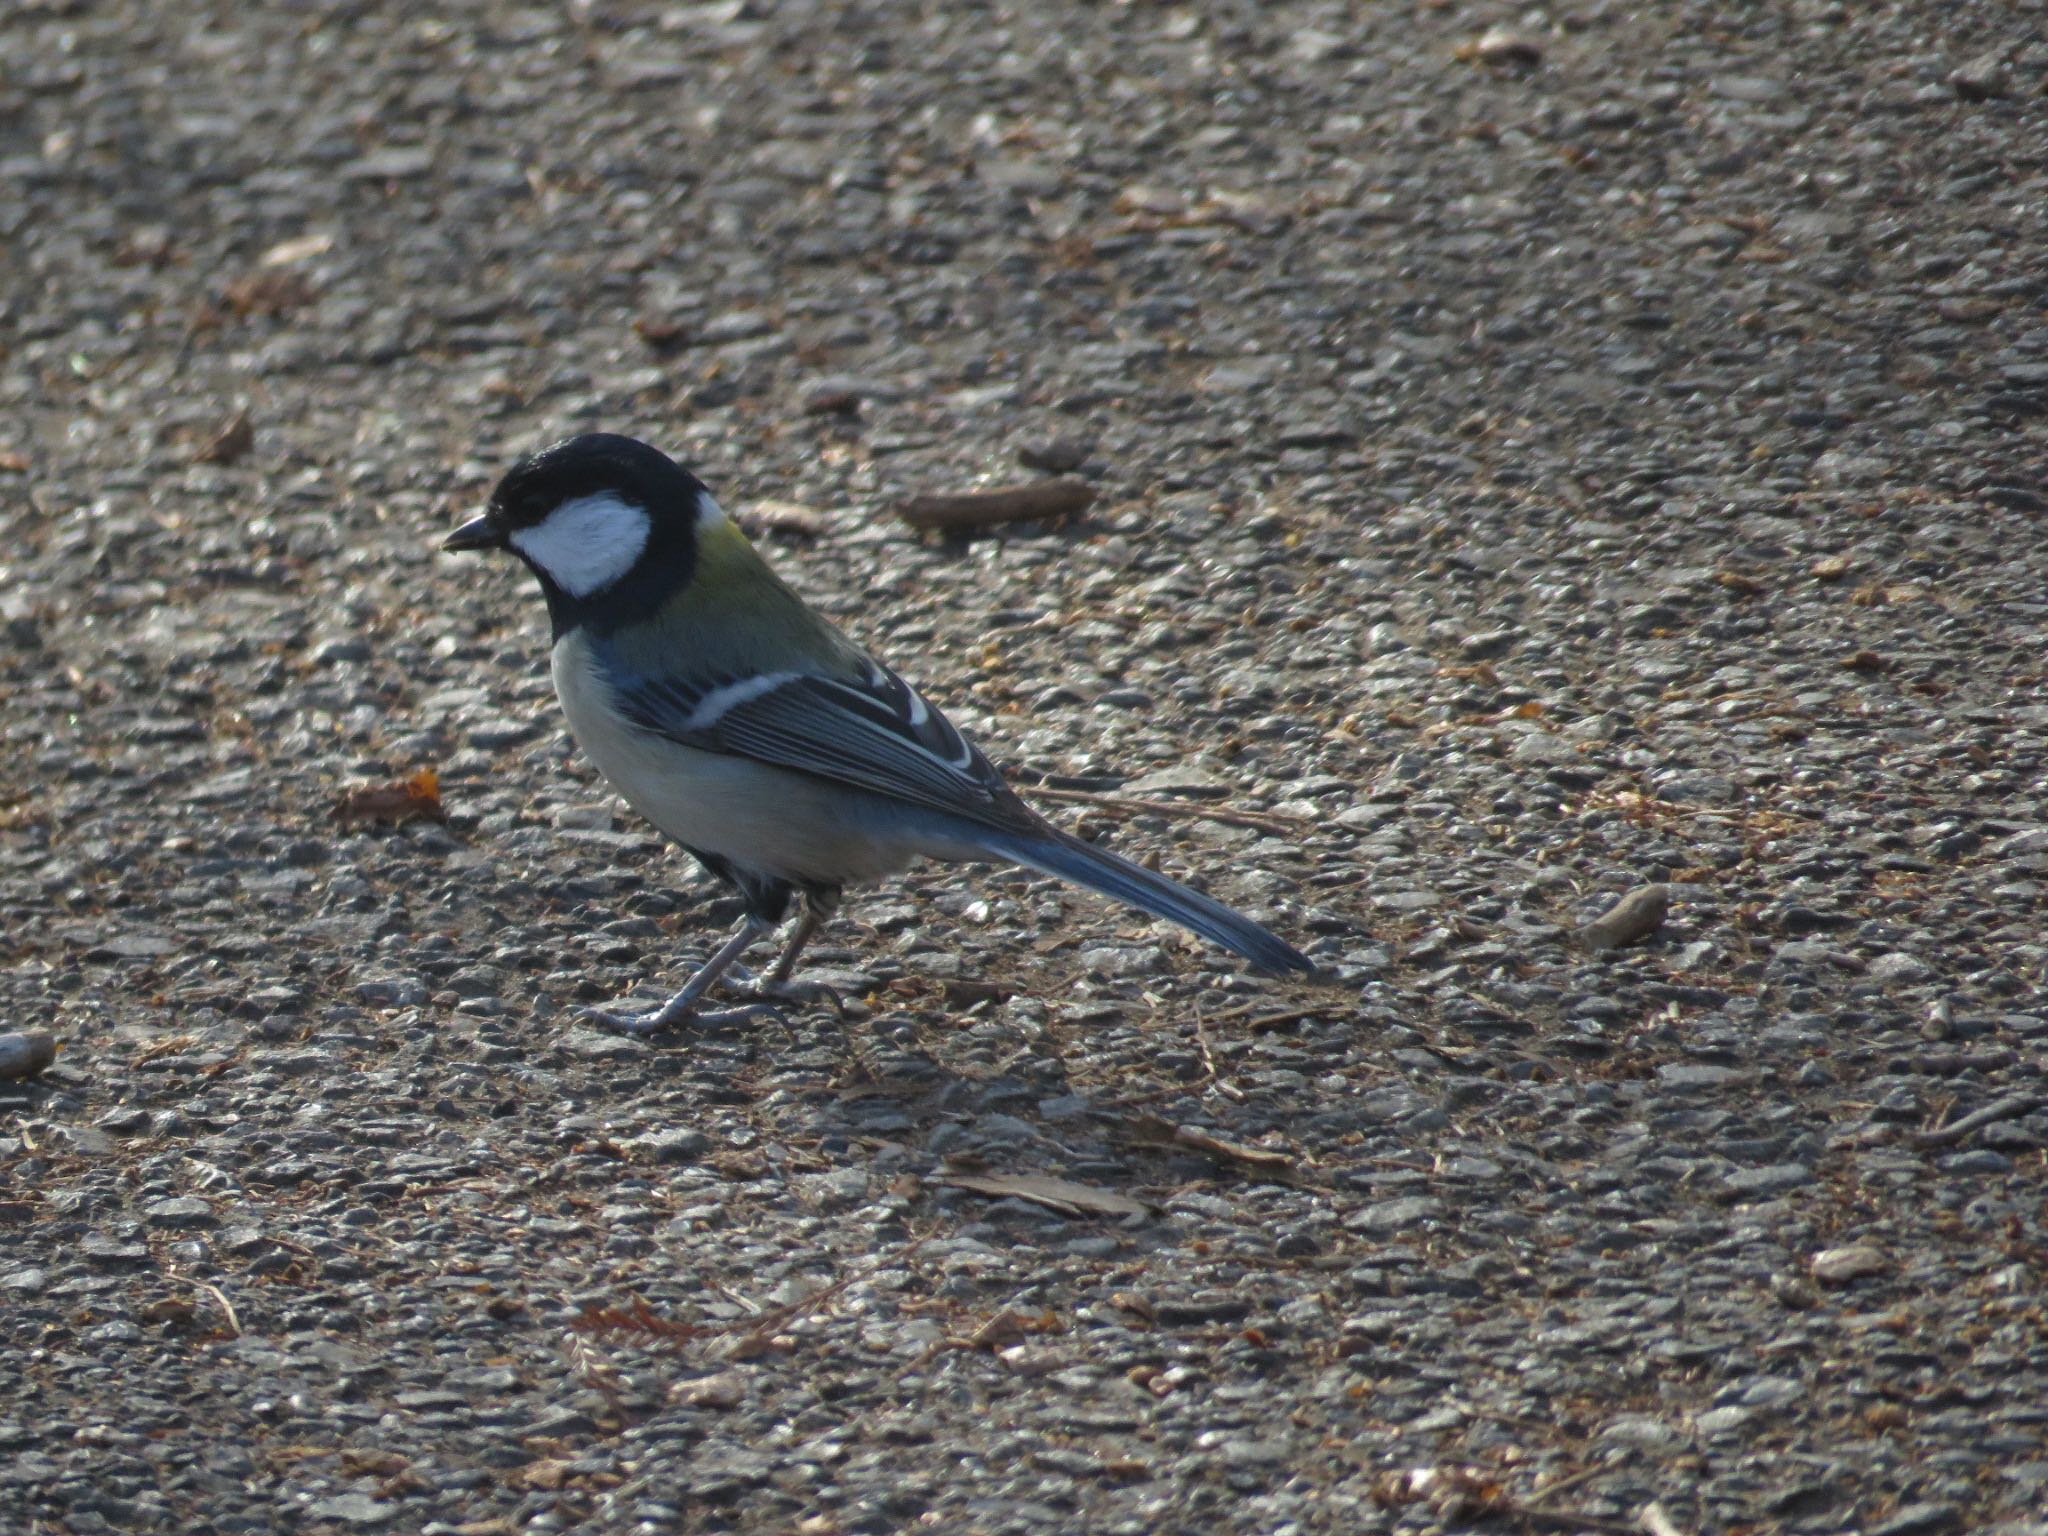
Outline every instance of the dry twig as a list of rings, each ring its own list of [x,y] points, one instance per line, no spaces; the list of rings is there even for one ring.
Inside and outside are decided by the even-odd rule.
[[[1913,1133],[1909,1139],[1916,1148],[1936,1148],[1955,1144],[1993,1123],[2023,1116],[2048,1105],[2048,1096],[2022,1093],[2006,1096],[1947,1125]]]
[[[1082,480],[1062,478],[1011,488],[976,492],[914,496],[904,501],[898,509],[902,519],[920,531],[959,535],[1010,522],[1066,518],[1084,511],[1096,499],[1094,489]]]

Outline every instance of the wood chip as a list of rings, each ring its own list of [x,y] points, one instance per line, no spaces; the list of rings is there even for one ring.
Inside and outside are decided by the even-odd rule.
[[[267,268],[293,265],[326,254],[335,245],[332,234],[321,233],[297,237],[279,242],[266,249],[258,259],[258,267]]]
[[[1064,519],[1086,510],[1096,498],[1093,488],[1082,480],[1059,478],[1013,488],[952,494],[912,496],[897,508],[903,520],[920,531],[957,535],[1018,521]]]
[[[948,1173],[943,1181],[954,1187],[995,1198],[1018,1198],[1067,1215],[1121,1217],[1150,1214],[1152,1207],[1143,1202],[1109,1190],[1051,1176],[1031,1174]]]
[[[446,814],[441,797],[437,770],[428,768],[406,780],[347,791],[335,806],[333,816],[344,824],[363,822],[396,825],[419,819],[445,820]]]
[[[1662,926],[1669,912],[1669,887],[1661,883],[1651,883],[1632,889],[1604,914],[1579,928],[1576,935],[1582,947],[1597,952],[1618,949],[1646,938]]]

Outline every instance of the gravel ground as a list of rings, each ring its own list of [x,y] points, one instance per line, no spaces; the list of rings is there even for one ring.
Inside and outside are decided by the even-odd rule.
[[[54,1033],[57,1065],[0,1091],[0,1529],[11,1532],[1084,1531],[2041,1531],[2048,1465],[2044,879],[2048,125],[2042,4],[1584,3],[1542,14],[1459,4],[775,3],[264,7],[186,0],[24,0],[0,10],[0,912],[0,1027]],[[643,1044],[578,1027],[576,1005],[661,988],[726,930],[730,907],[611,800],[563,738],[526,579],[434,548],[518,452],[594,427],[638,433],[689,457],[802,590],[926,686],[1053,812],[1261,914],[1333,971],[1326,987],[1243,978],[1192,941],[1028,874],[930,869],[856,898],[814,957],[847,1009]],[[1050,464],[1095,484],[1085,517],[953,545],[918,540],[894,515],[905,495],[1031,481]],[[446,821],[337,816],[350,795],[433,768]],[[1600,951],[1574,930],[1650,882],[1670,912],[1642,943]]]

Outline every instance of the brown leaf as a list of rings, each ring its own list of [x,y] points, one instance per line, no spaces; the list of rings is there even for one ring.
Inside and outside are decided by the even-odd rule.
[[[816,416],[832,415],[850,417],[858,414],[862,405],[862,396],[854,390],[839,388],[820,388],[805,397],[801,407],[805,414]]]
[[[1867,649],[1856,652],[1843,660],[1842,665],[1852,671],[1871,673],[1881,673],[1890,670],[1891,664],[1887,659],[1873,651]]]
[[[532,1462],[513,1470],[506,1479],[508,1485],[518,1489],[537,1491],[559,1491],[571,1474],[570,1463],[554,1459],[545,1459]]]
[[[947,1173],[944,1183],[993,1198],[1019,1198],[1069,1216],[1098,1216],[1121,1217],[1149,1214],[1152,1206],[1112,1191],[1046,1175],[1026,1174],[977,1174]]]
[[[1003,1311],[979,1325],[970,1335],[952,1341],[960,1347],[996,1352],[1033,1335],[1065,1332],[1064,1325],[1055,1313],[1047,1309],[1036,1312]]]
[[[223,301],[228,311],[238,318],[283,317],[313,302],[317,297],[317,290],[310,279],[297,272],[279,268],[267,268],[235,280],[223,291]]]
[[[704,1330],[696,1325],[672,1320],[655,1311],[643,1298],[634,1295],[628,1307],[588,1307],[568,1325],[573,1334],[597,1336],[627,1335],[674,1345],[700,1337]]]
[[[255,436],[249,411],[244,407],[238,411],[194,453],[194,462],[210,464],[231,465],[246,455],[254,445]]]
[[[338,1453],[341,1469],[352,1475],[373,1475],[391,1477],[407,1471],[412,1466],[408,1458],[393,1452],[367,1448],[343,1447]]]
[[[787,1334],[774,1334],[760,1329],[736,1337],[719,1352],[719,1359],[742,1363],[775,1353],[786,1354],[794,1347],[795,1340]]]
[[[25,453],[11,451],[0,451],[0,472],[15,473],[26,473],[30,467],[30,461]]]
[[[1810,567],[1810,574],[1816,580],[1823,583],[1831,583],[1842,580],[1851,568],[1850,563],[1844,556],[1827,556],[1814,561]]]
[[[1024,520],[1056,520],[1084,512],[1095,500],[1094,488],[1079,479],[1052,479],[1012,488],[972,492],[913,496],[899,505],[899,515],[918,531],[962,536],[983,528]]]
[[[686,323],[665,316],[644,315],[635,320],[632,328],[644,344],[657,351],[664,352],[680,348],[688,342],[691,332]]]
[[[1716,572],[1714,579],[1724,589],[1741,596],[1759,596],[1767,590],[1766,583],[1754,576],[1734,570],[1722,570]]]
[[[446,814],[441,797],[437,769],[427,768],[405,780],[351,790],[344,794],[334,809],[334,817],[345,824],[364,822],[397,825],[419,819],[446,820]]]

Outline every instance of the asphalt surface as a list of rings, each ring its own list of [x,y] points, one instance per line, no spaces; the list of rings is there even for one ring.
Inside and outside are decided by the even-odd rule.
[[[2043,642],[2048,381],[2048,57],[2039,5],[999,5],[244,6],[50,0],[0,12],[0,1027],[52,1035],[55,1065],[0,1087],[0,1530],[23,1533],[1584,1531],[2038,1533],[2048,1494]],[[565,739],[545,675],[545,620],[524,573],[435,551],[519,453],[588,429],[633,432],[691,461],[802,592],[934,696],[1050,815],[1252,911],[1327,967],[1326,984],[1262,981],[1179,933],[1024,872],[928,868],[853,897],[807,971],[841,997],[768,1024],[628,1041],[580,1025],[579,1005],[663,991],[728,929],[733,908],[607,794]],[[907,496],[1035,483],[1059,470],[1094,488],[1085,514],[948,543],[900,520]],[[1646,885],[1631,943],[1580,930]]]

